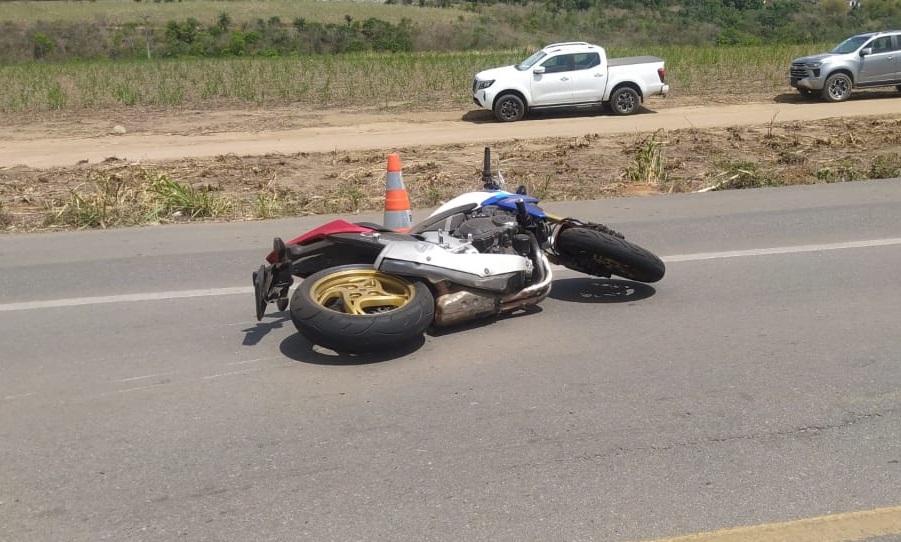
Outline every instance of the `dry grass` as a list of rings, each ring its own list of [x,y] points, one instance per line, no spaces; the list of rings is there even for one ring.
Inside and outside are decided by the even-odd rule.
[[[797,123],[769,123],[756,126],[704,130],[690,129],[611,137],[590,136],[529,141],[506,141],[492,145],[493,157],[498,158],[509,188],[525,184],[529,193],[547,201],[581,200],[635,194],[650,194],[837,182],[901,176],[901,118],[821,120],[816,129]],[[377,152],[335,152],[318,154],[272,155],[251,157],[225,156],[137,165],[111,159],[102,165],[48,170],[0,170],[0,222],[6,231],[29,231],[45,229],[97,228],[196,220],[247,220],[326,213],[350,214],[383,210],[385,185],[385,155]],[[403,177],[414,209],[430,208],[462,192],[479,188],[481,144],[398,149],[404,158]]]

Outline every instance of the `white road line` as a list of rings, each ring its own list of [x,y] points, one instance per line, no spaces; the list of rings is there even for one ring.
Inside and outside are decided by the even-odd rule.
[[[210,375],[202,377],[202,380],[208,380],[227,376],[242,375],[262,370],[264,368],[249,368],[242,370]]]
[[[9,401],[28,397],[36,395],[36,393],[32,392],[28,393],[13,395],[6,396],[1,399],[4,401]]]
[[[112,395],[121,394],[139,391],[143,391],[152,389],[160,387],[166,385],[163,383],[154,384],[122,389],[106,392],[99,394],[99,397],[104,397]]]
[[[857,248],[868,248],[901,245],[901,238],[882,239],[822,244],[817,244],[783,247],[779,247],[733,251],[701,253],[668,256],[661,259],[668,263],[698,261],[739,257],[747,257],[771,255],[804,253]]]
[[[227,365],[231,366],[247,364],[276,359],[282,359],[275,357],[265,357],[263,358],[259,358],[240,361],[233,362],[229,362]]]
[[[138,376],[120,379],[119,382],[129,382],[146,379],[164,376],[167,376],[175,374],[175,372],[167,372],[163,373],[159,373],[141,376]]]
[[[253,293],[253,287],[228,287],[222,288],[159,292],[76,298],[36,301],[0,304],[0,312],[8,312],[40,309],[129,302],[136,302],[204,297],[235,295],[247,295]]]
[[[11,312],[55,308],[116,303],[153,301],[202,297],[238,295],[250,295],[254,289],[248,286],[144,293],[34,301],[0,304],[0,312]],[[661,259],[667,263],[689,262],[732,258],[805,253],[836,250],[893,246],[901,245],[901,238],[880,239],[823,244],[816,244],[743,250],[686,254],[666,256]]]

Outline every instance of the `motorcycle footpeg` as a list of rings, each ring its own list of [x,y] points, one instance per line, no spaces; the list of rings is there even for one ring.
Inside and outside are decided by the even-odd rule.
[[[277,262],[282,263],[286,262],[288,259],[287,255],[288,251],[287,247],[283,240],[279,237],[275,237],[273,240],[273,250],[277,257]]]

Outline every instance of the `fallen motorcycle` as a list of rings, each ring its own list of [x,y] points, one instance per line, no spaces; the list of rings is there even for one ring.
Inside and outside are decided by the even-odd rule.
[[[593,276],[608,277],[614,275],[648,284],[662,279],[666,266],[657,256],[604,225],[551,215],[537,206],[538,199],[528,195],[522,186],[515,192],[505,191],[503,175],[492,175],[490,149],[486,148],[482,176],[483,190],[462,194],[441,205],[429,217],[402,233],[374,223],[333,220],[286,243],[276,237],[266,263],[253,273],[257,320],[261,320],[269,303],[276,303],[279,310],[290,309],[290,316],[298,331],[314,344],[344,353],[370,353],[390,351],[421,338],[426,329],[450,327],[523,309],[540,303],[550,292],[553,278],[552,263]],[[289,290],[296,278],[302,279],[289,299]]]

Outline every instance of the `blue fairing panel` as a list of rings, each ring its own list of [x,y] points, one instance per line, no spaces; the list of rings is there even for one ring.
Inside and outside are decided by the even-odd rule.
[[[540,200],[536,197],[525,195],[521,195],[502,191],[482,202],[482,207],[494,205],[507,210],[517,211],[516,201],[522,200],[526,205],[527,212],[531,215],[542,219],[546,218],[546,213],[535,205]]]

